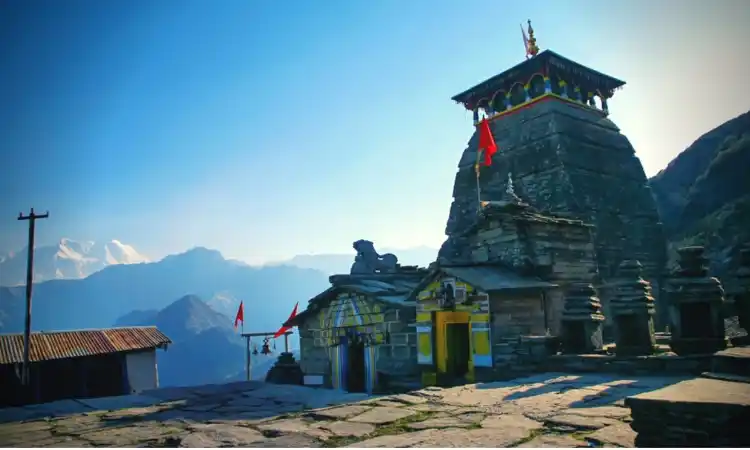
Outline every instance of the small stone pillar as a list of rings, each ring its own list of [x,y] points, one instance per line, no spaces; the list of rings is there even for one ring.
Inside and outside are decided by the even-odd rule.
[[[739,261],[739,266],[736,273],[737,283],[734,301],[735,305],[735,310],[737,314],[740,326],[746,330],[750,335],[750,246],[740,250]]]
[[[704,248],[700,246],[679,248],[679,269],[672,274],[666,284],[665,291],[669,305],[670,327],[672,333],[670,347],[677,355],[706,354],[725,349],[727,345],[723,316],[724,298],[724,291],[719,280],[707,274],[707,260],[704,256]]]
[[[655,304],[650,283],[642,278],[642,266],[638,260],[625,260],[620,265],[614,281],[608,286],[612,291],[609,310],[614,323],[616,350],[617,356],[630,355],[646,355],[654,353],[655,348],[654,323]]]
[[[601,304],[594,286],[587,282],[576,282],[571,284],[567,290],[561,320],[561,333],[563,353],[574,354],[592,353],[601,350],[603,346],[602,329],[602,324],[605,318],[601,311]]]

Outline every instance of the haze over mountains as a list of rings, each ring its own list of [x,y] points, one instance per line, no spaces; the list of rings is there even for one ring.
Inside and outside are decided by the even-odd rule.
[[[304,305],[307,300],[328,286],[328,276],[318,271],[290,266],[252,267],[242,263],[225,259],[218,251],[201,248],[196,248],[181,254],[169,256],[158,262],[112,265],[83,279],[53,280],[34,284],[33,330],[57,330],[110,327],[121,317],[134,311],[159,311],[175,300],[189,294],[197,296],[216,306],[218,311],[233,317],[240,300],[245,301],[246,330],[275,329],[287,318],[296,301]],[[0,287],[0,332],[22,332],[24,302],[24,286]]]

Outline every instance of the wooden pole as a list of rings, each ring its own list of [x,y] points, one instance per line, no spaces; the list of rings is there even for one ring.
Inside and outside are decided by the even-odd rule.
[[[250,336],[246,336],[246,375],[247,381],[251,381],[251,338]]]
[[[26,285],[26,306],[24,336],[24,345],[22,375],[22,384],[26,386],[29,384],[29,368],[30,346],[31,324],[32,302],[33,274],[33,261],[35,233],[35,221],[38,219],[44,219],[49,217],[49,212],[39,215],[35,214],[32,207],[28,216],[24,216],[21,212],[17,220],[29,220],[28,243],[27,268]]]
[[[289,351],[288,342],[288,338],[289,334],[287,333],[285,333],[284,336],[284,341],[285,353],[288,353]]]

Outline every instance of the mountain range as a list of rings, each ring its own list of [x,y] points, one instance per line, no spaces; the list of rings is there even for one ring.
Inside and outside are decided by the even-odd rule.
[[[245,343],[238,330],[234,329],[231,318],[217,311],[195,295],[187,295],[172,303],[161,310],[133,311],[115,321],[115,326],[140,326],[151,325],[156,326],[173,341],[167,350],[158,354],[158,372],[161,386],[183,386],[245,380]],[[280,341],[277,349],[270,355],[252,355],[252,367],[253,379],[263,380],[266,374],[275,362],[278,355],[284,348]],[[260,348],[261,341],[254,343]]]
[[[59,241],[56,245],[35,247],[34,258],[34,282],[40,282],[55,279],[75,279],[84,278],[110,265],[143,263],[150,261],[147,257],[141,254],[132,247],[115,240],[109,242],[97,243],[92,241],[82,242],[64,238]],[[17,252],[10,252],[0,256],[0,286],[13,286],[25,284],[26,278],[28,246]]]
[[[240,262],[225,259],[218,251],[199,247],[180,254],[168,256],[157,262],[111,265],[82,279],[52,280],[35,284],[33,302],[33,330],[58,330],[109,327],[126,314],[139,314],[132,311],[160,311],[176,299],[190,294],[206,299],[221,312],[233,318],[241,299],[245,302],[246,331],[275,330],[288,316],[297,301],[305,306],[307,300],[328,287],[328,276],[318,271],[290,266],[252,267]],[[25,299],[24,286],[0,287],[0,332],[22,332]]]

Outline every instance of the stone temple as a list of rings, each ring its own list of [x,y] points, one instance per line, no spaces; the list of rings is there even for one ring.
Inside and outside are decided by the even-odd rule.
[[[652,283],[657,301],[657,324],[664,326],[666,310],[659,302],[660,282],[667,260],[665,236],[644,170],[629,141],[609,118],[608,102],[625,83],[575,62],[549,50],[538,52],[531,27],[528,45],[531,58],[457,95],[452,98],[472,112],[475,123],[486,116],[499,149],[489,166],[482,166],[478,183],[474,168],[477,157],[479,134],[475,131],[461,157],[454,183],[453,199],[446,227],[447,240],[439,251],[439,262],[450,263],[462,250],[455,248],[456,238],[473,225],[479,201],[478,190],[482,201],[492,201],[502,196],[511,172],[516,194],[543,213],[580,220],[595,226],[594,240],[598,266],[598,284],[606,313],[608,292],[601,286],[611,280],[622,260],[638,260],[643,266],[644,278]]]

